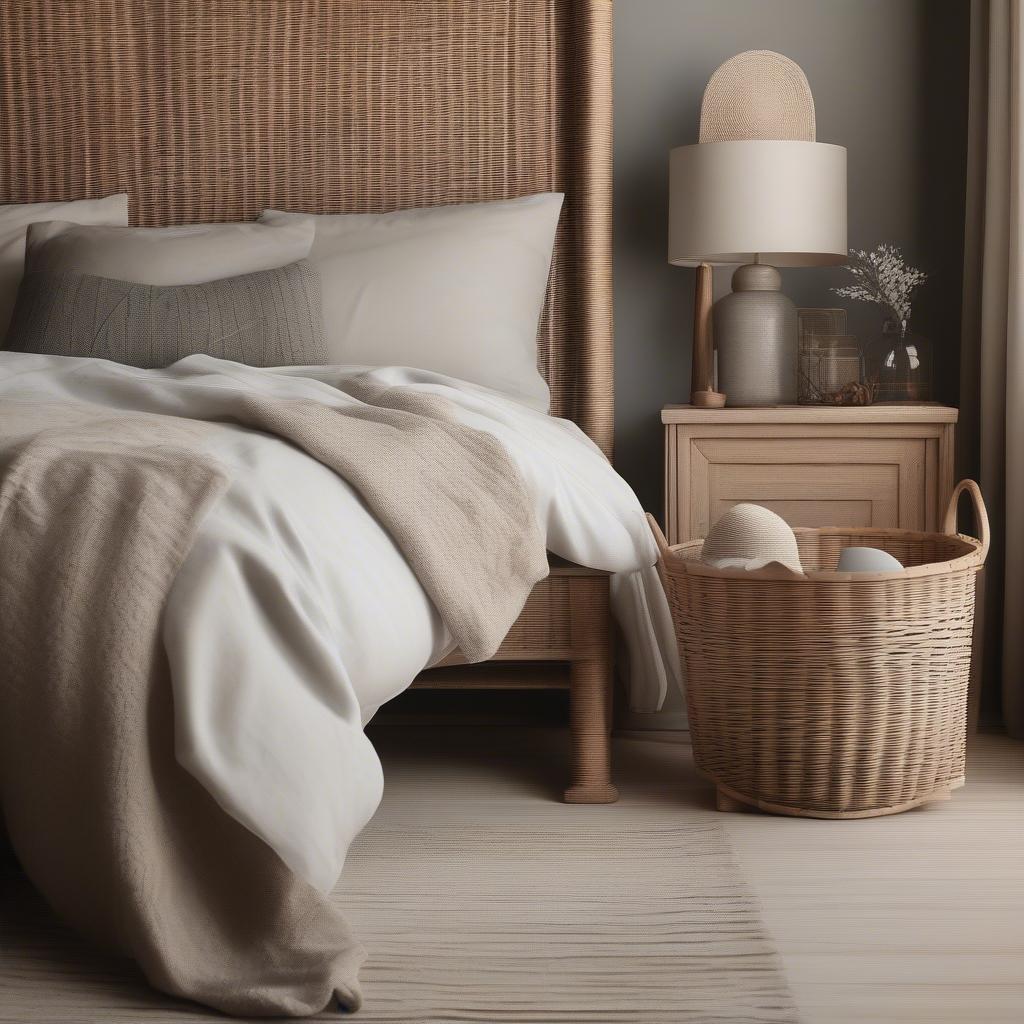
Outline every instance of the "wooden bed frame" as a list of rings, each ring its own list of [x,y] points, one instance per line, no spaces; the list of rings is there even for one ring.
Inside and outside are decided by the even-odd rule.
[[[611,0],[170,0],[22,0],[0,6],[0,203],[65,200],[128,192],[133,223],[147,225],[254,219],[264,207],[328,213],[378,211],[403,207],[504,198],[552,189],[566,192],[547,301],[538,336],[539,364],[551,388],[553,414],[572,418],[611,456],[613,384],[611,290]],[[566,799],[588,803],[615,800],[608,759],[611,657],[606,575],[557,562],[531,597],[497,657],[498,662],[568,663],[575,768]],[[503,685],[494,663],[455,675],[451,665],[424,680],[429,685]],[[554,678],[538,668],[534,685]]]

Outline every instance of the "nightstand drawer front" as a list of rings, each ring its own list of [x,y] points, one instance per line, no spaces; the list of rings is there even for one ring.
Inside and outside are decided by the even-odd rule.
[[[864,526],[933,529],[937,502],[937,448],[934,440],[919,436],[796,436],[791,433],[772,437],[773,430],[749,427],[740,434],[730,431],[728,436],[716,436],[705,427],[688,434],[681,426],[669,445],[677,490],[671,497],[678,514],[669,518],[672,543],[705,536],[711,524],[732,505],[745,501],[764,505],[779,513],[793,526]]]
[[[733,464],[726,463],[708,465],[707,507],[697,500],[692,514],[699,534],[705,534],[710,525],[736,503],[752,502],[769,508],[781,515],[791,526],[811,527],[834,526],[899,527],[900,470],[898,465],[838,464],[795,465],[772,463]]]

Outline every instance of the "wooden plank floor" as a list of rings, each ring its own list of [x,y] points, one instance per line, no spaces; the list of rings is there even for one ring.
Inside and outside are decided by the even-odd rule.
[[[745,878],[760,902],[764,922],[782,958],[789,986],[807,1024],[902,1022],[975,1024],[1024,1021],[1024,744],[1000,736],[982,735],[972,738],[967,783],[950,801],[891,817],[848,821],[801,820],[753,813],[721,814]],[[710,784],[694,779],[689,745],[677,744],[657,758],[664,768],[676,763],[681,782],[675,794],[683,802],[712,813],[713,793]],[[630,776],[625,789],[645,783],[637,775],[638,767],[629,757],[621,759]],[[633,739],[619,742],[626,748],[653,747],[652,742]]]

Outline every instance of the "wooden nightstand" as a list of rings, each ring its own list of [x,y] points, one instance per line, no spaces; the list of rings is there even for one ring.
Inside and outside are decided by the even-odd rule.
[[[785,407],[700,409],[680,404],[664,407],[666,471],[665,498],[666,534],[671,545],[705,536],[711,524],[732,505],[747,500],[773,509],[794,526],[869,526],[937,530],[954,484],[954,432],[958,410],[936,404],[866,406],[862,407],[789,406]]]

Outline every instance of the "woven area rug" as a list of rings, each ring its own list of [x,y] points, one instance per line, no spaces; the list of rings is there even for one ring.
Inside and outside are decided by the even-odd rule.
[[[362,975],[366,1005],[353,1019],[370,1024],[495,1024],[745,1022],[789,1022],[797,1018],[780,966],[731,853],[727,838],[713,814],[629,797],[610,807],[568,806],[554,802],[543,781],[556,756],[516,740],[510,753],[488,738],[475,754],[459,748],[460,740],[434,734],[426,745],[388,739],[383,752],[388,789],[382,809],[354,848],[336,896],[370,953]],[[7,874],[0,913],[0,1022],[33,1022],[222,1021],[226,1018],[151,993],[128,964],[98,955],[56,923],[22,880]],[[510,774],[503,765],[516,750],[525,771]]]

